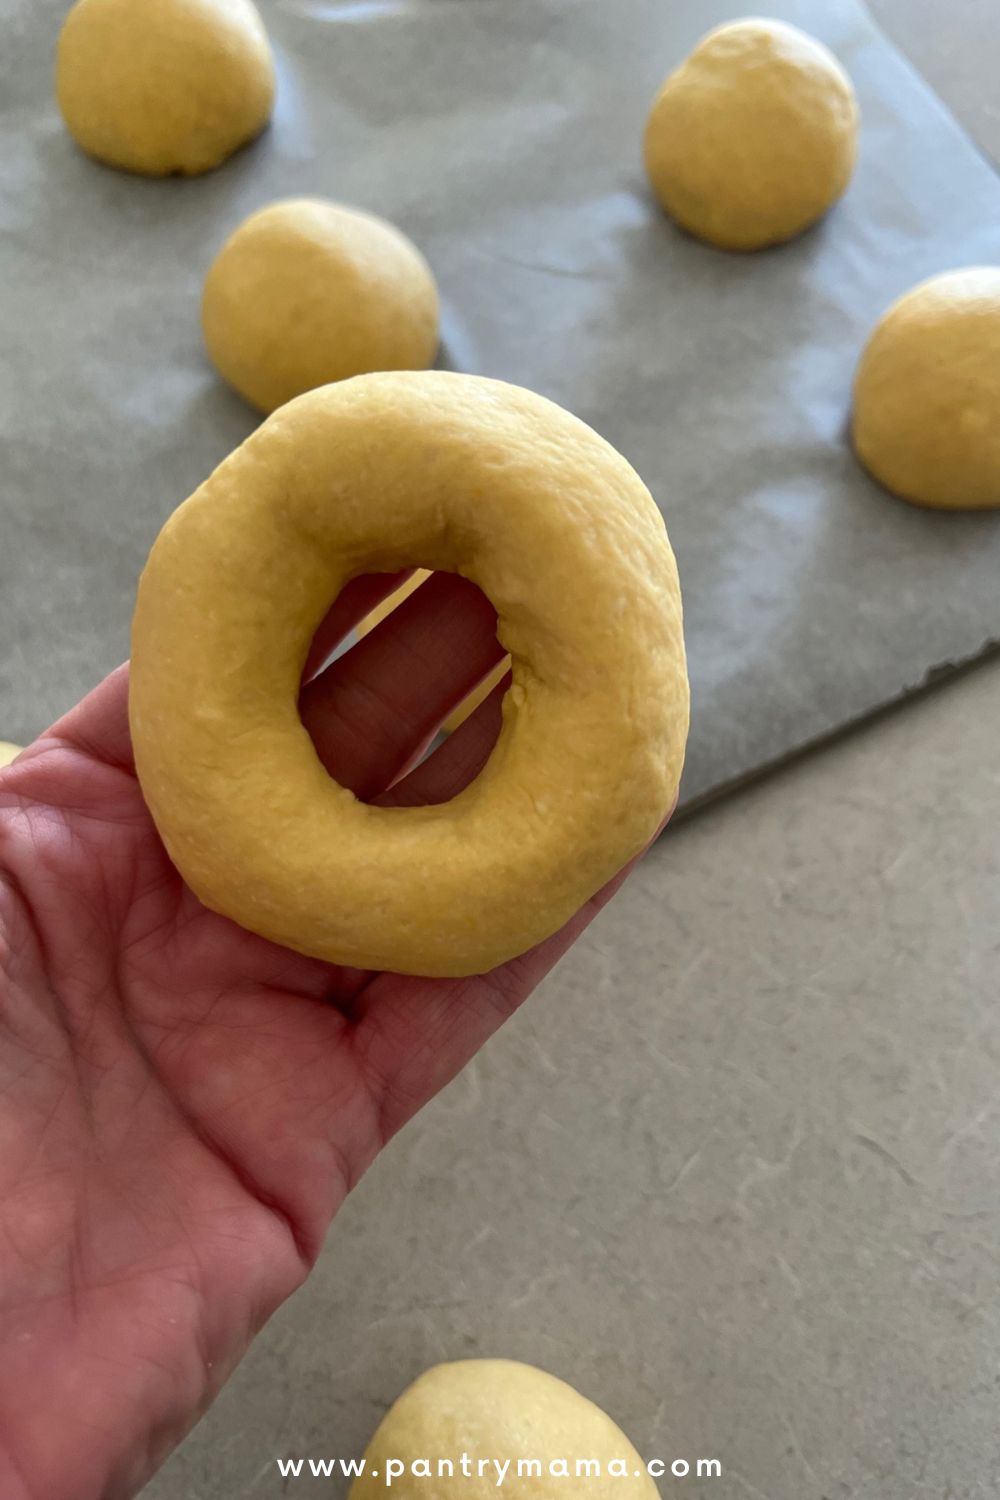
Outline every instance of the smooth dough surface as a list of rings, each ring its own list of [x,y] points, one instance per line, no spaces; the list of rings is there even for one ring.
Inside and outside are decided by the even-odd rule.
[[[10,742],[0,741],[0,767],[10,764],[21,751],[22,747]]]
[[[83,151],[113,166],[146,175],[199,174],[213,169],[262,130],[270,117],[276,87],[270,47],[261,17],[250,0],[77,0],[65,21],[57,44],[56,98],[68,129]]]
[[[258,409],[269,412],[302,393],[331,382],[374,371],[425,368],[435,359],[439,336],[439,300],[434,278],[424,257],[403,233],[376,216],[320,199],[281,200],[253,214],[238,227],[220,251],[209,272],[202,299],[202,326],[209,355],[222,377]]]
[[[858,109],[851,80],[828,48],[791,25],[767,19],[752,18],[729,23],[709,32],[665,82],[651,109],[645,132],[645,162],[651,184],[664,209],[689,232],[724,249],[748,251],[787,241],[817,221],[845,191],[853,172],[857,149]]]
[[[986,266],[949,272],[919,284],[890,307],[877,325],[863,353],[854,387],[853,438],[857,455],[873,477],[901,498],[929,507],[971,509],[1000,507],[1000,267]]]
[[[509,658],[504,658],[452,712],[444,721],[442,727],[448,733],[454,732],[475,710],[504,678],[511,667]],[[417,569],[400,587],[380,602],[356,627],[358,636],[364,636],[391,613],[431,575],[426,569]]]
[[[138,772],[147,802],[173,861],[205,904],[279,943],[333,962],[437,976],[486,972],[552,934],[653,836],[677,794],[688,722],[688,695],[677,570],[660,513],[630,464],[586,425],[538,395],[496,381],[444,372],[365,375],[307,394],[277,411],[175,512],[157,539],[140,582],[133,625],[130,718]],[[334,597],[352,576],[417,566],[453,571],[476,582],[499,612],[498,636],[514,663],[499,740],[481,775],[449,803],[417,809],[365,805],[326,774],[297,712],[300,678],[313,635]]]
[[[658,1491],[635,1447],[608,1415],[567,1383],[539,1369],[506,1359],[458,1361],[430,1368],[404,1392],[386,1414],[366,1450],[366,1470],[352,1484],[349,1500],[372,1500],[386,1493],[384,1476],[390,1458],[405,1465],[405,1473],[393,1481],[391,1491],[405,1500],[447,1500],[448,1495],[466,1500],[494,1500],[498,1493],[519,1500],[560,1500],[560,1496],[600,1500],[658,1500]],[[595,1459],[602,1471],[577,1478],[574,1466],[578,1459]],[[542,1475],[517,1474],[517,1459],[539,1460]],[[487,1472],[464,1477],[459,1461],[467,1453],[474,1472],[484,1459]],[[410,1465],[428,1459],[432,1478],[410,1474]],[[437,1460],[451,1459],[456,1475],[437,1477]],[[494,1462],[511,1461],[501,1488]],[[568,1478],[548,1469],[560,1461],[566,1461]],[[606,1472],[617,1461],[617,1472]]]

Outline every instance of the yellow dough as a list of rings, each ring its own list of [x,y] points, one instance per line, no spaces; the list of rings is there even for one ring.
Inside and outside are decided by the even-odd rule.
[[[654,835],[677,792],[689,717],[678,576],[662,517],[627,461],[579,420],[540,396],[496,381],[444,372],[370,374],[309,393],[277,411],[167,520],[140,580],[133,625],[130,718],[139,779],[156,824],[178,869],[205,904],[268,938],[330,962],[436,976],[461,976],[488,970],[550,936]],[[452,571],[475,581],[499,611],[498,637],[514,663],[499,739],[482,773],[451,802],[417,809],[362,804],[325,772],[297,711],[300,680],[313,635],[341,587],[354,576],[415,566]]]
[[[922,283],[898,300],[879,321],[864,351],[855,380],[853,438],[857,455],[870,473],[890,491],[917,504],[945,508],[1000,508],[1000,267],[976,267],[945,273]]]
[[[296,199],[277,202],[247,218],[226,242],[209,271],[202,301],[202,325],[208,352],[222,377],[256,407],[266,412],[315,387],[360,374],[383,370],[422,369],[433,363],[438,345],[439,302],[435,281],[425,259],[407,237],[381,218],[320,199]]]
[[[9,742],[0,741],[0,767],[10,764],[21,751],[22,747]]]
[[[705,36],[678,69],[668,77],[652,107],[645,131],[645,161],[651,184],[664,209],[689,232],[721,248],[747,251],[786,241],[816,222],[845,191],[853,171],[857,146],[858,112],[852,83],[830,50],[793,26],[772,20],[752,18],[722,25]]]
[[[59,106],[70,133],[87,153],[115,167],[146,175],[199,174],[213,169],[262,130],[270,117],[276,87],[269,43],[260,15],[250,0],[77,0],[64,22],[57,48],[56,89]]]
[[[431,1368],[404,1391],[384,1417],[365,1453],[365,1472],[353,1481],[349,1500],[373,1500],[388,1493],[409,1500],[494,1500],[499,1493],[515,1500],[582,1500],[659,1500],[657,1489],[635,1447],[605,1412],[566,1383],[537,1368],[505,1359],[464,1360]],[[441,1459],[454,1464],[454,1476],[438,1468]],[[523,1466],[534,1459],[541,1469],[540,1475]],[[589,1461],[598,1467],[577,1470],[577,1461]]]
[[[445,720],[442,727],[448,733],[454,732],[480,705],[503,679],[510,668],[509,658],[504,658]],[[402,585],[374,608],[357,626],[358,636],[364,636],[391,613],[431,575],[427,570],[417,569]]]

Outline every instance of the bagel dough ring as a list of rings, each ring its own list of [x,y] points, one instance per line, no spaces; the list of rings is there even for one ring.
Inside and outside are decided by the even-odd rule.
[[[391,1460],[405,1467],[392,1477],[391,1493],[405,1500],[483,1500],[508,1494],[512,1500],[585,1500],[659,1500],[658,1490],[637,1450],[608,1414],[567,1383],[538,1368],[505,1359],[469,1359],[431,1367],[412,1383],[386,1413],[366,1449],[364,1470],[352,1483],[349,1500],[373,1500],[384,1493]],[[518,1473],[518,1460],[539,1462],[542,1474]],[[451,1460],[455,1474],[436,1479],[439,1460]],[[575,1469],[580,1461],[600,1466],[582,1471]],[[463,1453],[471,1462],[462,1466]]]
[[[688,695],[677,568],[659,511],[630,464],[582,422],[538,395],[497,381],[446,372],[366,375],[309,393],[275,412],[166,522],[141,577],[133,625],[130,718],[138,775],[153,818],[177,868],[206,906],[289,948],[338,964],[435,976],[463,976],[492,969],[554,933],[652,838],[676,797],[688,722]],[[500,735],[484,771],[447,804],[384,809],[362,803],[325,772],[297,710],[300,679],[312,639],[332,600],[352,576],[416,566],[452,571],[475,581],[498,610],[498,636],[514,663]]]
[[[433,364],[439,341],[439,298],[433,274],[421,252],[399,229],[377,216],[321,199],[280,200],[249,216],[226,241],[209,270],[202,297],[202,328],[210,358],[223,379],[256,408],[268,413],[304,392],[337,380],[380,370],[421,369]]]
[[[722,249],[749,252],[791,239],[819,220],[846,189],[853,172],[857,152],[858,110],[852,81],[828,48],[796,27],[775,20],[750,18],[721,25],[704,36],[686,59],[665,81],[652,107],[645,130],[644,146],[647,175],[662,206],[686,231]]]
[[[487,675],[453,710],[440,727],[446,732],[453,733],[474,712],[504,678],[510,669],[510,660],[505,656]],[[371,611],[357,626],[356,631],[360,638],[367,634],[386,618],[430,576],[429,570],[418,569]]]
[[[274,66],[264,23],[251,0],[78,0],[67,15],[57,42],[56,97],[67,129],[84,152],[112,166],[144,175],[199,174],[212,170],[262,131],[270,118],[275,92]]]
[[[924,281],[895,302],[879,320],[863,352],[855,380],[852,430],[856,454],[869,473],[889,491],[915,504],[945,509],[983,509],[1000,507],[1000,266],[981,266],[952,271]]]
[[[21,752],[22,748],[21,746],[8,742],[0,741],[0,768],[10,764]]]

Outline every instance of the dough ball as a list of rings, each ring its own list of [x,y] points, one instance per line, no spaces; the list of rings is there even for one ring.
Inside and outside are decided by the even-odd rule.
[[[21,751],[22,747],[9,742],[0,741],[0,767],[10,764]]]
[[[401,1395],[383,1419],[366,1450],[366,1472],[353,1482],[349,1500],[375,1500],[389,1493],[406,1500],[443,1500],[452,1493],[460,1500],[494,1500],[499,1493],[515,1500],[551,1500],[559,1494],[602,1500],[660,1500],[641,1458],[622,1432],[603,1411],[563,1381],[528,1365],[498,1359],[463,1361],[436,1366],[421,1376]],[[408,1468],[416,1459],[452,1459],[456,1477],[428,1478],[411,1475]],[[386,1463],[392,1458],[406,1465],[406,1472],[393,1480],[391,1491],[385,1490]],[[592,1459],[600,1462],[602,1474],[576,1477],[575,1460]],[[468,1454],[474,1472],[480,1459],[490,1461],[485,1473],[464,1477],[459,1463],[463,1453]],[[517,1475],[517,1459],[541,1461],[541,1476]],[[512,1462],[499,1490],[494,1460]],[[546,1472],[548,1464],[564,1459],[568,1467],[562,1474]],[[617,1458],[619,1477],[606,1471]]]
[[[509,657],[504,657],[482,681],[452,712],[443,722],[442,729],[447,733],[453,733],[485,700],[506,675],[511,665]],[[406,581],[377,605],[356,627],[358,636],[363,637],[380,623],[430,576],[429,570],[416,569]]]
[[[211,170],[264,129],[271,113],[275,84],[271,52],[262,20],[251,0],[77,0],[62,27],[57,49],[56,88],[58,103],[69,131],[85,152],[115,167],[156,177],[176,173],[194,175]]]
[[[881,318],[864,351],[854,383],[853,444],[862,463],[891,492],[914,503],[941,508],[1000,508],[1000,267],[979,267],[950,272],[925,281],[898,300]]]
[[[278,202],[250,216],[226,242],[208,273],[202,303],[202,326],[209,354],[221,376],[252,404],[267,413],[310,389],[363,373],[426,368],[433,362],[438,344],[438,294],[430,268],[416,247],[397,228],[372,215],[315,198]]]
[[[772,20],[748,19],[723,25],[707,34],[677,70],[668,77],[652,107],[645,133],[645,165],[654,190],[665,210],[693,235],[725,249],[750,251],[790,239],[820,219],[846,189],[855,164],[859,112],[851,82],[830,50],[793,26]]]

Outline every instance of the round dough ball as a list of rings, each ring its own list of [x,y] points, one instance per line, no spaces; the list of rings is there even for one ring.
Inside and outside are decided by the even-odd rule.
[[[208,273],[202,303],[202,326],[209,355],[222,377],[252,404],[267,413],[308,390],[363,373],[428,368],[438,348],[439,299],[434,278],[423,256],[401,231],[376,216],[319,199],[294,199],[274,203],[246,219],[226,242]]]
[[[152,176],[195,175],[213,169],[262,130],[270,117],[275,91],[274,67],[264,24],[251,0],[76,0],[59,36],[56,67],[56,90],[59,107],[70,133],[85,152],[115,167]]]
[[[0,741],[0,767],[6,766],[12,762],[21,751],[22,747],[9,742]]]
[[[769,19],[746,19],[721,26],[706,35],[677,70],[668,77],[652,107],[645,131],[645,161],[651,184],[664,209],[690,233],[721,248],[747,251],[786,241],[816,222],[844,192],[852,175],[857,149],[858,109],[851,81],[829,49],[793,26]]]
[[[446,1363],[426,1371],[397,1400],[381,1422],[366,1451],[365,1472],[353,1481],[349,1500],[384,1500],[389,1461],[405,1465],[403,1474],[394,1469],[391,1492],[405,1500],[425,1500],[454,1493],[462,1500],[495,1500],[497,1493],[519,1500],[549,1500],[561,1493],[599,1500],[658,1500],[658,1491],[637,1451],[606,1413],[566,1383],[537,1368],[499,1358]],[[541,1475],[517,1474],[517,1460],[539,1460]],[[576,1460],[596,1460],[602,1472],[576,1475]],[[455,1466],[454,1477],[437,1478],[437,1462],[449,1458]],[[409,1469],[420,1459],[431,1465],[431,1479],[412,1473]],[[495,1461],[511,1461],[500,1489]],[[460,1466],[463,1453],[468,1455],[472,1477],[465,1477]],[[549,1465],[562,1461],[567,1467],[550,1472]],[[485,1460],[485,1473],[478,1474],[478,1460]]]
[[[1000,267],[977,267],[950,272],[923,282],[892,305],[877,325],[862,355],[854,387],[853,441],[858,457],[875,479],[901,498],[926,506],[946,508],[1000,508]]]
[[[510,658],[505,656],[450,714],[443,722],[442,729],[447,733],[452,733],[460,727],[504,679],[511,666]],[[358,636],[364,637],[391,613],[431,575],[428,570],[418,568],[398,588],[379,603],[356,627]]]

